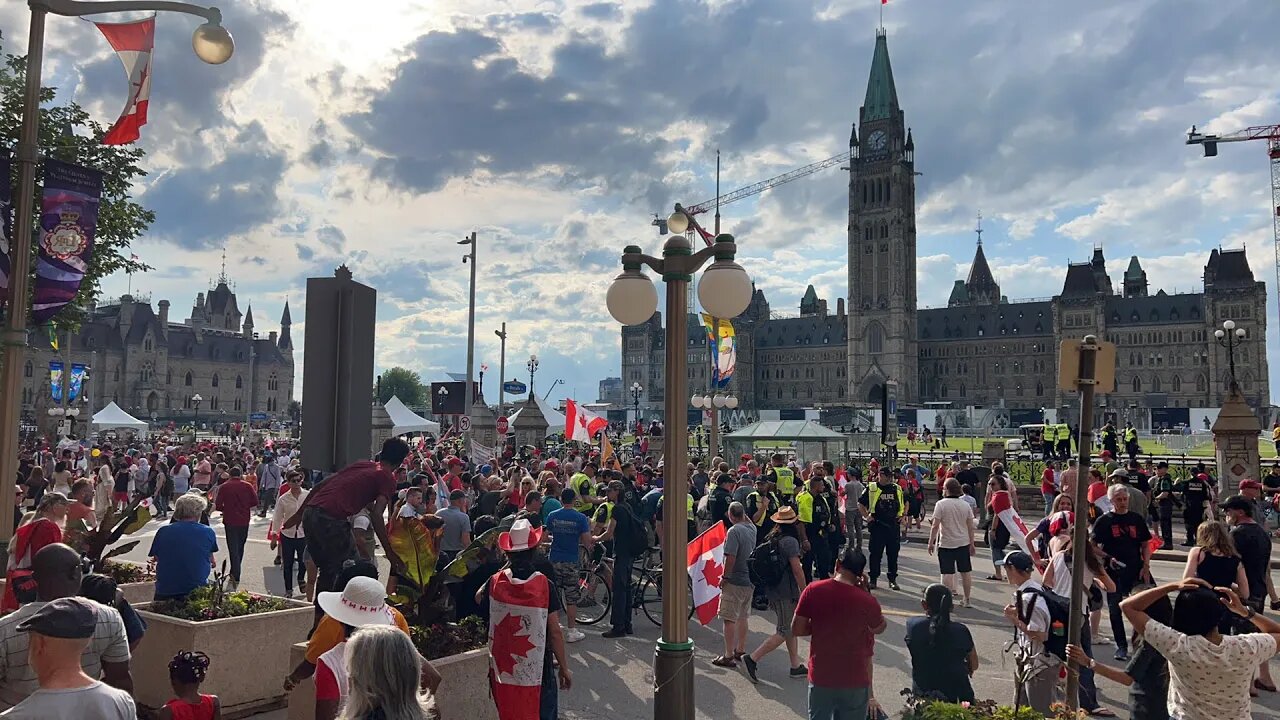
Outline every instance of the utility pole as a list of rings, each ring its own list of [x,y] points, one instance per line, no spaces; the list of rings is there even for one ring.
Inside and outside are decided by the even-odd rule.
[[[467,357],[467,378],[466,382],[467,414],[470,415],[471,407],[476,401],[474,381],[474,342],[475,320],[476,266],[477,237],[474,230],[469,237],[456,244],[470,246],[470,252],[463,256],[463,264],[470,263],[469,307],[468,322]]]
[[[501,326],[501,330],[494,331],[496,336],[500,338],[500,355],[498,416],[505,416],[504,407],[505,362],[505,346],[507,335],[505,328],[507,323],[503,322]]]

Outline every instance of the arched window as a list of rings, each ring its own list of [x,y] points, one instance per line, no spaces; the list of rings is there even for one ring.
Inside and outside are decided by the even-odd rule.
[[[1036,393],[1037,396],[1043,396],[1044,392],[1044,387],[1042,382],[1038,381],[1037,380]]]
[[[211,379],[211,386],[217,388],[220,383],[219,376],[216,372]]]
[[[1176,393],[1181,391],[1181,382],[1180,377],[1175,375],[1172,380],[1172,391]]]
[[[1203,375],[1198,375],[1196,379],[1196,392],[1206,392],[1207,388],[1207,381]]]
[[[1161,392],[1161,384],[1159,376],[1153,376],[1151,384],[1151,392],[1156,393]]]
[[[943,383],[940,387],[940,397],[944,398],[948,397],[948,387]]]
[[[242,376],[238,375],[236,376],[235,385],[236,389],[240,389],[243,387],[243,383]]]
[[[883,329],[879,323],[873,322],[869,327],[867,332],[868,342],[868,352],[872,354],[878,354],[883,352],[884,336]]]
[[[1142,392],[1142,385],[1141,381],[1139,377],[1135,375],[1132,380],[1132,392],[1137,393]]]
[[[171,386],[172,382],[172,370],[167,368],[166,373],[166,384]]]
[[[880,229],[880,239],[887,239],[889,235],[888,227],[887,223],[882,222]]]
[[[885,186],[885,202],[887,203],[891,202],[891,182],[886,179]]]
[[[113,381],[120,381],[120,370],[118,366],[113,369]]]
[[[193,386],[193,378],[192,374],[189,370],[185,376],[184,381],[184,385],[188,387]]]
[[[144,341],[144,352],[151,352],[153,348],[152,340],[149,335]]]
[[[28,360],[24,366],[23,376],[26,378],[31,378],[33,375],[33,365],[32,361]]]
[[[862,192],[862,202],[864,206],[868,204],[869,200],[868,195],[868,190],[867,183],[864,181],[860,183]]]

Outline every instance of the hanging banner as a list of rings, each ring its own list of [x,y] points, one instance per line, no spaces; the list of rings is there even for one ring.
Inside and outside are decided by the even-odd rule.
[[[54,403],[61,403],[64,367],[62,361],[50,361],[49,366],[51,396]]]
[[[732,377],[736,364],[736,336],[731,321],[726,319],[714,319],[706,313],[701,313],[701,319],[707,332],[713,385],[720,388],[727,387]]]
[[[47,323],[74,299],[87,272],[92,254],[102,187],[102,174],[97,171],[50,159],[45,161],[45,177],[40,224],[39,252],[37,257],[31,324],[38,325]]]
[[[87,376],[87,366],[82,364],[72,364],[69,378],[68,399],[68,403],[75,402],[81,396],[84,383]]]
[[[0,158],[0,309],[4,306],[8,296],[10,266],[10,249],[12,233],[12,218],[11,171],[10,159],[6,150]]]

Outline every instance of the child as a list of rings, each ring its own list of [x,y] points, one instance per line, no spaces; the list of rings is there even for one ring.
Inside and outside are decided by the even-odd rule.
[[[221,720],[221,710],[219,698],[214,695],[199,694],[199,686],[205,679],[210,662],[208,656],[201,652],[181,651],[169,663],[171,685],[177,697],[160,709],[157,715],[157,720]]]

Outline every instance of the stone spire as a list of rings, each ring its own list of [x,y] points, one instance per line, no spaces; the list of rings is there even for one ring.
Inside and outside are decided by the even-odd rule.
[[[286,299],[280,323],[281,325],[281,332],[278,343],[278,347],[284,351],[291,352],[293,348],[292,344],[290,328],[291,328],[291,318],[288,300]]]
[[[254,324],[252,316],[252,307],[250,303],[247,309],[243,322],[242,334],[246,338],[252,339],[253,336]]]
[[[896,118],[899,112],[899,104],[888,52],[886,35],[883,30],[878,30],[876,40],[866,93],[861,113],[861,122],[866,123],[873,120]]]

